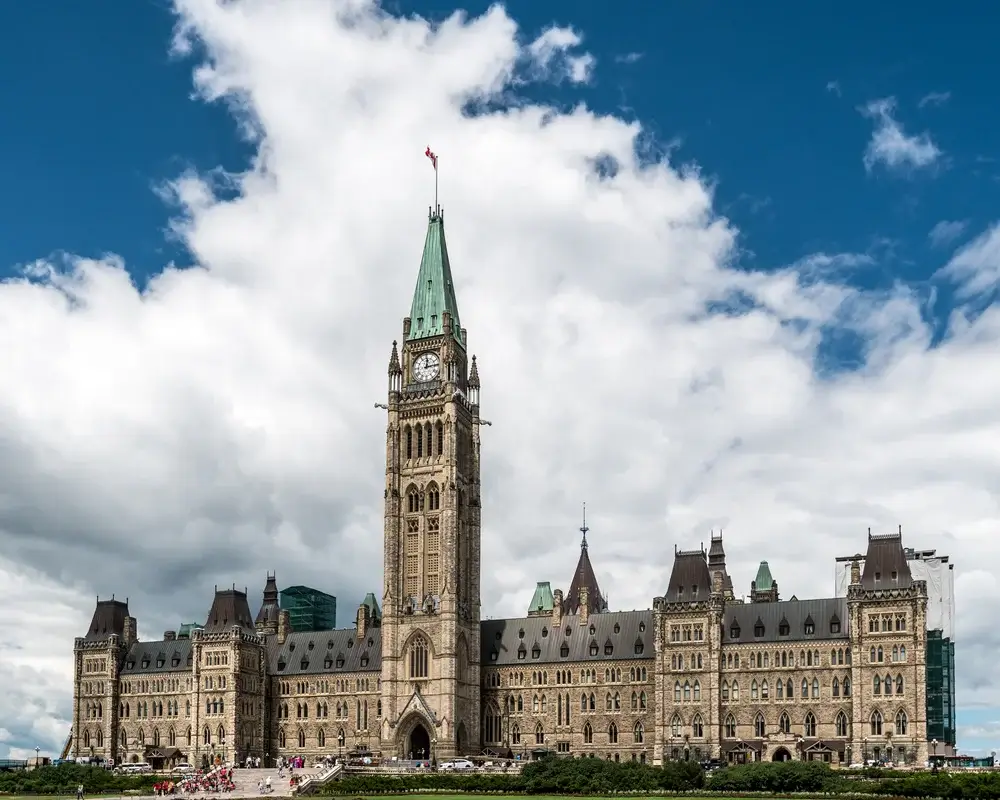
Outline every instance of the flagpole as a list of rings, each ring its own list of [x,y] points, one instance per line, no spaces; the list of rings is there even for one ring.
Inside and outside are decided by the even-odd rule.
[[[438,168],[439,161],[436,155],[434,161],[435,183],[435,212],[438,217],[440,214],[438,199],[438,182],[439,178],[438,174],[439,166]]]

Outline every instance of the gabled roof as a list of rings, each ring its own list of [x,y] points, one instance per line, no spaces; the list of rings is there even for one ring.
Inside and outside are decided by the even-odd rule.
[[[112,635],[122,636],[124,632],[125,621],[129,614],[127,601],[108,600],[102,601],[98,599],[93,617],[84,639],[92,641],[102,640]]]
[[[724,612],[722,642],[730,644],[743,643],[818,642],[849,639],[847,604],[846,597],[808,600],[793,600],[775,602],[728,604]],[[734,622],[740,634],[734,637]],[[787,633],[782,632],[787,622]],[[810,624],[813,632],[807,634]]]
[[[381,628],[375,627],[368,630],[363,640],[358,640],[356,628],[289,633],[284,643],[279,643],[276,636],[267,636],[268,673],[277,676],[316,675],[336,675],[341,673],[362,671],[373,672],[381,670]]]
[[[192,643],[188,638],[170,641],[136,642],[129,649],[122,667],[122,676],[171,672],[183,672],[190,671],[192,667],[191,659]]]
[[[868,546],[862,577],[862,587],[867,590],[901,588],[908,588],[912,582],[911,572],[902,543],[902,534],[876,535],[869,534]]]
[[[452,334],[457,342],[464,347],[458,307],[444,232],[443,212],[437,210],[429,216],[427,233],[410,311],[410,327],[407,339],[412,341],[444,334],[443,313],[449,312],[452,322]]]
[[[563,603],[564,613],[575,614],[579,612],[581,606],[580,597],[580,591],[584,586],[587,590],[587,606],[590,613],[600,613],[606,611],[608,606],[606,601],[601,593],[593,567],[589,558],[589,550],[585,535],[581,545],[581,552],[575,572]]]
[[[248,604],[246,592],[233,589],[226,590],[216,590],[212,606],[207,617],[204,628],[207,633],[214,633],[226,631],[234,627],[238,627],[251,632],[255,630],[254,623]]]
[[[530,602],[528,610],[528,614],[541,612],[552,611],[554,606],[554,598],[550,583],[546,581],[544,582],[538,582]]]
[[[551,617],[541,616],[485,621],[481,623],[481,663],[483,667],[489,666],[546,664],[589,661],[593,662],[652,659],[654,655],[654,639],[653,612],[649,610],[608,612],[590,616],[584,625],[578,615],[563,615],[560,626],[553,627]]]
[[[712,590],[712,582],[708,567],[707,557],[704,550],[688,551],[675,550],[674,561],[668,586],[666,598],[667,602],[689,601],[699,599],[708,599]]]
[[[755,590],[759,592],[768,591],[772,588],[774,582],[767,561],[762,561],[759,566],[757,574],[754,582],[755,586]]]

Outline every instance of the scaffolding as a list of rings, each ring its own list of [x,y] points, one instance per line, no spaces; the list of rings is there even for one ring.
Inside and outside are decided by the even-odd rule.
[[[306,586],[292,586],[280,592],[280,609],[288,611],[291,629],[296,632],[305,632],[336,629],[336,597]]]

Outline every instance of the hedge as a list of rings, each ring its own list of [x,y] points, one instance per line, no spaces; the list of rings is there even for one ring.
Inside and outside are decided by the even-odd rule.
[[[634,762],[617,763],[599,759],[549,758],[527,764],[521,774],[443,773],[413,773],[400,776],[372,774],[356,775],[318,787],[326,795],[364,795],[422,793],[475,794],[574,795],[594,797],[622,794],[692,793],[698,795],[840,795],[846,797],[871,797],[875,795],[905,798],[942,798],[958,800],[1000,800],[1000,773],[930,772],[896,772],[871,769],[861,771],[835,770],[820,762],[757,763],[720,769],[706,776],[695,762],[669,762],[662,768]]]
[[[139,793],[152,794],[152,785],[164,779],[153,775],[129,775],[117,774],[97,766],[67,763],[56,766],[43,766],[32,770],[0,772],[0,794],[24,795],[29,794],[47,795],[58,794],[74,794],[78,785],[83,785],[86,794],[94,795],[135,791]]]

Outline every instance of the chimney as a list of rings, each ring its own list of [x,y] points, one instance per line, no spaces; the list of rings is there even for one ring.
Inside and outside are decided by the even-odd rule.
[[[589,619],[589,593],[586,585],[582,585],[579,589],[578,595],[579,597],[579,607],[580,625],[586,625]]]
[[[562,610],[563,597],[563,593],[561,589],[555,589],[553,596],[552,625],[553,628],[557,628],[561,626],[563,609]]]
[[[164,632],[163,637],[164,641],[168,641],[171,642],[176,640],[176,631],[169,630]]]
[[[724,590],[723,575],[722,571],[715,571],[712,575],[712,594],[717,595],[722,595]]]
[[[137,641],[137,619],[131,616],[127,616],[124,621],[123,630],[123,644],[127,646]]]
[[[861,584],[861,577],[860,554],[857,554],[851,563],[851,577],[850,582],[852,586],[859,585]]]
[[[451,334],[452,330],[452,321],[450,313],[448,311],[444,311],[442,315],[442,328],[445,334]]]
[[[290,612],[286,609],[282,609],[279,613],[277,636],[277,640],[279,644],[284,644],[288,635],[291,631],[290,618]]]
[[[367,605],[363,603],[358,608],[356,619],[356,637],[360,641],[366,637],[369,625],[369,609]]]

